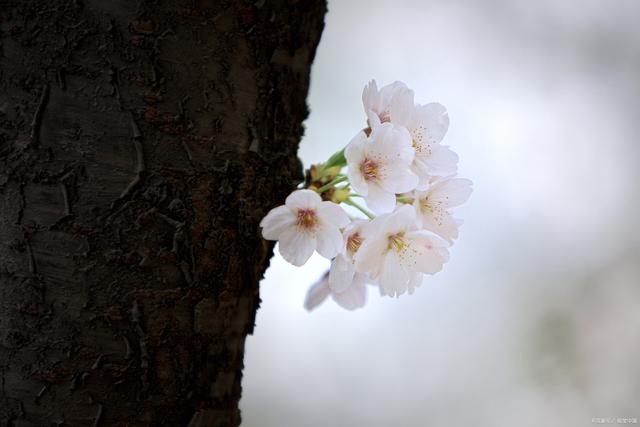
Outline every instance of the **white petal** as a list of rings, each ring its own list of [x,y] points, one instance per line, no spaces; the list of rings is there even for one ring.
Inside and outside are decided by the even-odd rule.
[[[355,266],[357,271],[363,273],[368,273],[373,278],[377,278],[381,267],[383,257],[388,244],[387,237],[383,230],[379,230],[379,234],[371,234],[366,238],[354,257]],[[377,217],[368,229],[373,229],[377,228],[378,223],[374,223],[377,219]]]
[[[377,84],[375,80],[371,80],[365,87],[362,94],[362,100],[365,111],[372,109],[377,106],[377,101],[379,97],[378,91]]]
[[[408,141],[408,145],[403,143],[398,160],[407,164],[408,165],[410,165],[413,161],[415,157],[415,150],[411,144],[411,142],[410,144],[411,139],[404,139],[403,137],[403,141]]]
[[[372,111],[377,115],[388,115],[392,104],[397,97],[403,102],[409,102],[413,103],[413,91],[407,88],[404,83],[397,81],[385,86],[378,90],[375,81],[371,81],[364,89],[362,98],[365,111]],[[379,123],[379,119],[377,123],[371,123],[372,128]]]
[[[389,192],[395,194],[407,192],[414,190],[419,182],[418,177],[410,168],[409,164],[397,161],[385,166],[384,173],[384,178],[380,182],[380,186]]]
[[[384,289],[385,295],[396,296],[403,294],[407,290],[407,285],[411,277],[411,275],[403,268],[395,251],[390,250],[384,258],[383,264],[379,280],[380,287]]]
[[[425,105],[417,107],[417,123],[424,128],[424,141],[426,142],[435,144],[440,142],[444,138],[449,126],[449,118],[445,107],[438,103],[430,103]]]
[[[279,243],[279,251],[285,260],[296,266],[301,266],[309,259],[316,247],[316,237],[312,234],[303,232],[299,232],[297,228],[289,228],[280,236]]]
[[[366,182],[360,170],[360,165],[364,160],[366,155],[367,139],[363,132],[361,132],[355,136],[345,149],[345,156],[348,166],[348,177],[352,188],[361,195],[366,196],[368,187]]]
[[[414,94],[412,90],[407,89],[398,94],[391,100],[389,108],[390,118],[392,123],[400,126],[407,127],[409,123],[411,123],[415,113]]]
[[[458,221],[456,221],[448,211],[440,211],[436,217],[433,212],[426,211],[422,213],[420,217],[422,221],[422,227],[426,230],[436,233],[450,243],[457,239],[459,226]]]
[[[393,193],[386,191],[376,184],[372,184],[368,186],[368,194],[365,198],[367,206],[377,214],[392,212],[396,204],[396,198],[395,193]]]
[[[373,142],[372,148],[374,147],[379,156],[383,157],[386,162],[403,161],[408,164],[412,163],[415,152],[412,146],[410,133],[405,128],[394,125],[390,123],[385,123],[372,132],[371,138]]]
[[[366,112],[368,124],[371,130],[374,130],[378,128],[382,124],[379,116],[374,110],[370,109],[366,111]]]
[[[343,237],[338,228],[326,225],[321,225],[318,229],[316,234],[317,244],[317,250],[319,254],[328,259],[331,259],[339,253],[343,245]]]
[[[320,196],[314,191],[306,189],[293,191],[287,198],[285,204],[292,209],[314,209],[322,201]]]
[[[343,232],[345,239],[345,243],[347,238],[351,235],[355,233],[359,233],[363,238],[365,233],[365,228],[370,222],[369,220],[361,219],[354,219],[345,227]]]
[[[368,189],[369,187],[362,174],[359,169],[359,165],[354,163],[350,163],[348,167],[348,171],[347,173],[350,185],[355,191],[357,193],[364,197],[368,196]]]
[[[429,199],[441,202],[447,208],[456,207],[466,202],[472,192],[472,181],[461,178],[453,178],[437,182],[432,188],[429,193]]]
[[[305,299],[304,306],[307,310],[311,311],[323,302],[331,292],[328,286],[328,277],[325,273],[325,276],[309,288]]]
[[[347,213],[337,204],[329,201],[325,201],[321,202],[317,209],[318,216],[323,223],[329,224],[335,227],[344,228],[350,221]]]
[[[402,263],[404,268],[429,274],[433,274],[441,270],[444,263],[448,261],[448,255],[447,244],[441,239],[435,236],[427,234],[423,232],[414,232],[406,236],[410,248],[407,252],[405,257],[401,257]]]
[[[329,287],[334,292],[343,292],[351,286],[353,282],[355,271],[355,265],[343,255],[339,254],[332,260],[329,276]]]
[[[424,275],[420,273],[414,273],[407,286],[409,295],[414,293],[415,289],[415,288],[419,287],[424,279]]]
[[[442,146],[438,144],[432,144],[430,152],[427,154],[418,156],[423,164],[425,169],[430,175],[441,176],[445,176],[455,174],[457,170],[457,165],[459,158],[457,154],[447,146]]]
[[[356,277],[351,286],[344,291],[339,293],[337,292],[332,292],[332,297],[337,304],[348,310],[354,310],[364,306],[366,302],[366,288],[364,280]],[[357,276],[363,276],[362,274]]]
[[[389,235],[398,233],[404,231],[417,229],[418,222],[416,209],[413,205],[405,204],[399,207],[389,218],[386,228],[386,233]]]
[[[291,209],[283,205],[284,206],[279,206],[271,210],[262,220],[260,224],[262,228],[262,234],[265,239],[270,240],[278,240],[281,234],[287,229],[295,226],[296,218]]]
[[[420,191],[424,191],[428,189],[431,180],[430,167],[427,162],[428,158],[422,155],[416,155],[411,165],[411,169],[418,177],[418,183],[416,186],[416,190]]]
[[[345,158],[348,163],[352,163],[359,164],[364,160],[366,143],[370,140],[362,130],[355,135],[347,145],[344,152]]]
[[[418,176],[419,180],[417,185],[416,188],[417,191],[423,191],[427,189],[428,189],[429,185],[430,176],[428,175],[424,175],[417,172],[415,168],[411,168]]]
[[[380,100],[381,104],[381,108],[388,111],[392,103],[398,98],[402,98],[405,102],[409,102],[413,105],[413,99],[414,95],[413,91],[408,88],[404,82],[396,81],[392,83],[382,87],[379,92]]]

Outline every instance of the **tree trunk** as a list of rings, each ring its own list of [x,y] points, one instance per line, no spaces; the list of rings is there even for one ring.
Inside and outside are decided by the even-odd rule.
[[[258,223],[267,211],[283,200],[303,176],[296,154],[305,116],[310,67],[323,25],[325,0],[276,1],[154,0],[0,0],[0,426],[238,426],[244,340],[252,331],[259,300],[258,285],[274,247],[261,239]]]

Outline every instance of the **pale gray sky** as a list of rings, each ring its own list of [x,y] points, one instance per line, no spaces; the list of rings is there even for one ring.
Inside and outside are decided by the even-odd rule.
[[[242,405],[244,426],[447,426],[588,426],[597,417],[640,417],[640,239],[638,228],[640,184],[638,136],[640,129],[640,32],[637,27],[640,5],[636,0],[396,1],[330,1],[325,29],[313,70],[309,102],[311,111],[300,153],[305,166],[324,160],[343,145],[365,124],[359,94],[371,77],[383,85],[400,79],[415,90],[417,102],[437,101],[447,106],[452,124],[444,142],[460,154],[459,175],[475,181],[471,200],[456,212],[465,222],[445,270],[425,281],[414,295],[391,300],[371,292],[367,307],[354,312],[343,311],[330,300],[310,314],[301,307],[307,289],[323,272],[329,263],[318,256],[299,269],[276,256],[261,285],[262,306],[258,313],[255,334],[248,339]]]

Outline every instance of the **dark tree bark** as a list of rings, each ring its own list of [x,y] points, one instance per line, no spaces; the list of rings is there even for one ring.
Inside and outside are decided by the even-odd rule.
[[[281,202],[303,176],[296,154],[305,116],[310,66],[320,37],[326,7],[324,0],[277,1],[155,0],[0,0],[0,426],[238,426],[244,341],[253,328],[259,300],[258,285],[274,247],[261,239],[258,225],[265,212]]]

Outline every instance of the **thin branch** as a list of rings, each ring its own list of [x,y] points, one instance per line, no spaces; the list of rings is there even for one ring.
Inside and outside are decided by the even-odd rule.
[[[349,205],[354,207],[359,210],[364,214],[370,219],[376,218],[375,217],[375,215],[370,212],[366,209],[357,203],[355,202],[350,198],[348,198],[343,202]]]
[[[318,193],[322,193],[332,188],[337,184],[346,181],[348,178],[345,176],[338,176],[338,177],[321,187],[315,190]]]

